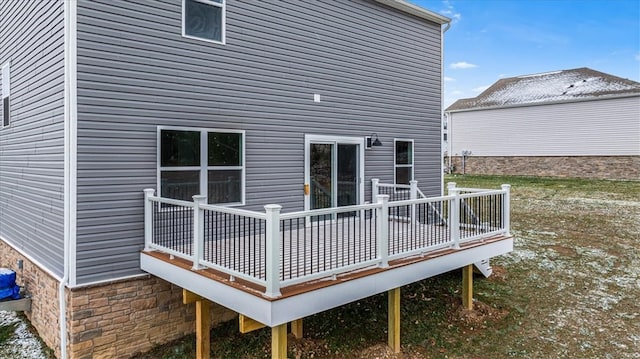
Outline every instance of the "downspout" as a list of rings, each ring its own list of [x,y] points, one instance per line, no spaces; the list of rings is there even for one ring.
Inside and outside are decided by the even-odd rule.
[[[64,7],[64,251],[63,276],[60,280],[59,291],[60,359],[67,359],[67,318],[66,293],[65,289],[71,283],[75,283],[75,274],[71,269],[71,264],[76,260],[70,257],[74,256],[76,219],[76,189],[75,185],[76,171],[76,106],[76,25],[77,5],[76,0],[64,0]]]
[[[442,144],[443,138],[442,133],[444,117],[444,35],[447,30],[451,27],[451,23],[447,22],[445,27],[441,27],[441,124],[441,131],[440,140]],[[441,196],[445,196],[444,189],[444,170],[442,162],[443,159],[442,146],[440,146],[441,152],[439,160],[441,164],[441,168],[440,172],[441,176]],[[448,139],[449,141],[449,134]]]

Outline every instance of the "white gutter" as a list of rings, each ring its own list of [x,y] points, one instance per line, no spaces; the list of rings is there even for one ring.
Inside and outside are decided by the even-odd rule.
[[[443,157],[443,148],[442,144],[443,138],[442,134],[443,132],[444,110],[444,54],[444,35],[446,31],[448,31],[451,26],[451,22],[447,22],[445,27],[441,28],[441,91],[441,124],[440,144],[441,154],[439,160],[441,163],[441,167],[440,171],[441,175],[441,196],[445,196],[444,189],[444,168],[442,163]],[[450,141],[450,138],[448,134],[448,141]]]
[[[77,59],[77,4],[75,0],[64,0],[64,7],[64,133],[64,265],[63,276],[59,283],[60,359],[67,359],[67,322],[66,293],[65,288],[75,284],[76,212],[76,203],[77,179],[76,175],[77,161],[77,104],[76,100],[77,88],[77,79],[76,75]]]
[[[436,23],[441,25],[450,23],[451,19],[416,5],[408,2],[404,0],[374,0],[378,2],[399,10],[413,15]]]

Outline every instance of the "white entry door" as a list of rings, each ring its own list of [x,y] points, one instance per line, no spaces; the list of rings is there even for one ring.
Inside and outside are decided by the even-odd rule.
[[[344,137],[313,135],[305,135],[305,210],[327,208],[360,204],[364,203],[364,138],[356,137]]]

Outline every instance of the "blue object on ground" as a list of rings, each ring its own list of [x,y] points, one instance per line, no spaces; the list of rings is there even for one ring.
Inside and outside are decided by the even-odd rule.
[[[15,284],[16,275],[15,271],[5,268],[0,268],[0,300],[11,299],[20,299],[20,287]]]

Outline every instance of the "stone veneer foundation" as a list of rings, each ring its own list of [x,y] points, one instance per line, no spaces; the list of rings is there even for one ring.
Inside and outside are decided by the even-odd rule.
[[[515,175],[530,176],[563,177],[622,180],[640,180],[640,156],[551,156],[547,157],[537,156],[515,157],[481,156],[471,156],[466,159],[465,174],[494,175]],[[461,156],[451,157],[455,168],[454,173],[462,173],[463,169]]]
[[[193,332],[195,328],[195,304],[182,305],[182,289],[156,277],[145,275],[136,278],[72,289],[66,288],[67,314],[67,351],[69,359],[128,358],[137,353],[147,351],[156,345],[176,339]],[[56,357],[60,357],[59,303],[58,291],[59,281],[47,273],[4,242],[0,240],[0,267],[7,267],[16,270],[19,284],[32,296],[32,310],[25,313],[46,345],[55,351]],[[237,314],[213,303],[211,311],[212,324],[234,319]],[[22,271],[16,269],[19,258],[24,264]]]

